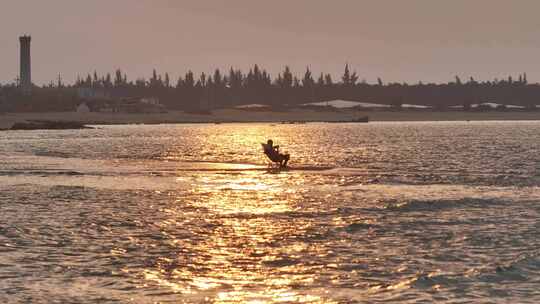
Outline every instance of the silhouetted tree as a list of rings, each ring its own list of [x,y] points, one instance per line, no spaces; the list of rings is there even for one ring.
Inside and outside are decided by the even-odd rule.
[[[92,87],[92,79],[90,74],[88,74],[84,83],[84,86],[88,87]]]
[[[287,65],[283,73],[282,82],[281,86],[284,88],[291,88],[293,85],[293,75],[291,72],[289,67]]]
[[[164,85],[166,88],[170,88],[170,78],[168,73],[165,73],[165,76]]]
[[[356,83],[358,79],[356,72],[355,72],[352,74],[350,74],[349,68],[348,64],[346,64],[343,76],[342,77],[342,84],[347,87],[354,86]]]
[[[333,86],[333,82],[332,77],[330,74],[326,74],[325,77],[325,86]]]
[[[321,71],[320,75],[317,80],[316,86],[319,88],[325,87],[323,86],[325,85],[324,76],[322,72]]]
[[[315,84],[315,82],[312,76],[312,74],[308,66],[306,69],[306,71],[302,80],[302,86],[305,88],[310,88],[314,86]]]
[[[103,87],[107,89],[109,89],[113,87],[112,78],[110,73],[107,73],[103,81]]]
[[[223,78],[219,69],[216,69],[214,72],[213,78],[213,82],[215,86],[215,87],[220,88],[224,87],[225,85]]]
[[[184,85],[187,88],[194,88],[195,84],[194,75],[192,71],[191,70],[187,72],[185,76]]]
[[[200,110],[203,103],[212,108],[257,102],[267,103],[273,107],[278,108],[286,104],[290,105],[335,99],[342,99],[363,101],[368,100],[378,103],[392,105],[394,110],[399,110],[404,102],[431,106],[437,110],[445,110],[460,104],[466,112],[472,110],[470,104],[488,101],[507,105],[512,104],[525,106],[528,111],[538,110],[536,105],[540,103],[540,84],[528,84],[526,73],[519,74],[515,81],[511,75],[500,80],[486,81],[477,81],[471,76],[465,84],[457,75],[454,81],[441,84],[419,82],[413,85],[402,83],[384,83],[379,77],[374,85],[363,80],[359,82],[357,72],[351,73],[350,65],[346,64],[340,82],[334,82],[330,74],[320,73],[316,81],[309,66],[298,78],[287,65],[274,79],[265,69],[258,65],[253,65],[246,74],[232,66],[225,77],[218,68],[209,74],[202,73],[196,78],[191,70],[179,77],[174,88],[171,87],[169,74],[165,73],[164,78],[153,69],[151,77],[147,80],[143,78],[137,78],[132,82],[128,82],[127,75],[119,69],[114,70],[113,77],[108,73],[99,76],[96,71],[83,77],[78,76],[72,86],[64,83],[60,77],[40,88],[46,90],[54,89],[56,93],[49,96],[63,96],[77,88],[95,88],[109,90],[114,97],[138,97],[157,96],[169,109]],[[17,82],[0,87],[0,95],[3,100],[10,100],[10,110],[72,109],[68,102],[77,102],[76,97],[63,97],[56,100],[48,100],[42,104],[36,104],[40,97],[33,97],[29,101],[20,96],[5,92],[11,90],[17,91]],[[473,110],[483,111],[492,110],[488,107],[477,107]],[[501,106],[498,110],[510,111],[515,109]],[[36,96],[45,92],[35,89]]]
[[[100,87],[100,82],[98,76],[97,71],[94,71],[92,85],[92,87],[96,88]]]
[[[124,80],[122,76],[122,73],[120,69],[117,69],[115,72],[114,85],[117,89],[118,88],[124,85]]]

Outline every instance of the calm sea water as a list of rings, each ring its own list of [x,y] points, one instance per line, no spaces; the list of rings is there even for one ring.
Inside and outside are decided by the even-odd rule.
[[[99,126],[97,130],[0,132],[0,301],[4,303],[116,303],[191,302],[232,303],[241,302],[264,303],[308,302],[313,303],[471,303],[540,303],[540,122],[443,122],[435,123],[391,123],[276,125],[263,124],[213,125]],[[259,144],[269,138],[292,154],[291,170],[269,169]]]

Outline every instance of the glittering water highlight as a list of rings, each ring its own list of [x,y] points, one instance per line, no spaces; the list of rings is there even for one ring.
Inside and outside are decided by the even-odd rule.
[[[97,130],[0,132],[0,301],[5,302],[123,302],[146,303],[160,302],[265,303],[306,302],[310,303],[447,302],[537,303],[540,299],[540,219],[540,122],[404,123],[273,125],[264,124],[212,125],[104,126]],[[259,145],[269,137],[292,153],[291,170],[269,170]]]

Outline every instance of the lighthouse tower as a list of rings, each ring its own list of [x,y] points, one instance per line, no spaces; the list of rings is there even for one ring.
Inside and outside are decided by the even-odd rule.
[[[31,53],[30,49],[31,37],[26,35],[19,37],[20,43],[20,86],[24,91],[30,91],[32,86],[31,75]]]

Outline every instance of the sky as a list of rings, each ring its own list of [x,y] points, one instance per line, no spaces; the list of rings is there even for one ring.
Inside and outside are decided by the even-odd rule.
[[[257,63],[275,76],[288,64],[300,77],[308,66],[314,73],[327,72],[338,78],[347,62],[364,81],[375,82],[378,76],[385,82],[449,82],[457,75],[464,79],[490,80],[526,72],[530,82],[540,82],[540,1],[532,0],[503,1],[499,0],[334,0],[216,0],[212,1],[154,0],[0,0],[0,83],[12,82],[19,74],[19,36],[26,33],[32,35],[32,77],[34,83],[41,85],[57,79],[59,74],[67,83],[94,71],[103,74],[119,68],[126,72],[130,80],[151,75],[154,68],[160,73],[168,72],[173,79],[189,70],[208,73],[217,68],[228,70],[231,66],[245,70]]]

